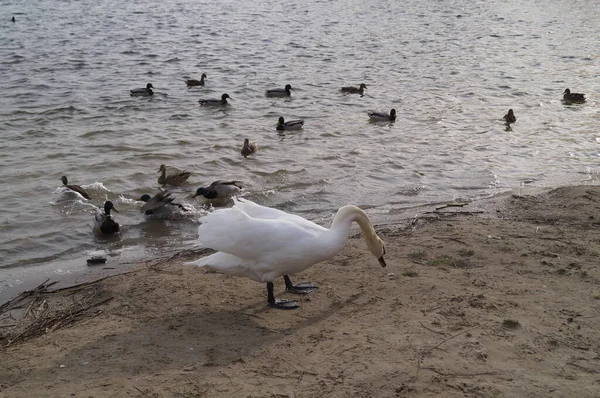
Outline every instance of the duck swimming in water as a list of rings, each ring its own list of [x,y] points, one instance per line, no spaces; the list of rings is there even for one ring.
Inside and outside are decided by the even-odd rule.
[[[227,98],[232,99],[229,95],[225,93],[226,94],[222,94],[221,99],[202,99],[198,101],[202,106],[219,106],[228,105]]]
[[[293,130],[297,130],[303,128],[304,120],[294,120],[288,121],[286,122],[283,117],[279,117],[278,122],[276,128],[279,131]]]
[[[509,109],[507,114],[505,114],[503,118],[506,122],[506,124],[516,123],[516,117],[514,114],[513,109]]]
[[[85,198],[86,199],[91,200],[90,196],[89,195],[81,186],[68,184],[68,180],[66,176],[62,176],[61,179],[62,182],[65,187],[79,194]]]
[[[147,88],[139,88],[130,90],[130,95],[133,96],[150,96],[154,95],[153,89],[152,91],[153,85],[149,82],[146,87]]]
[[[111,210],[118,212],[111,201],[106,201],[104,205],[104,213],[100,208],[96,208],[95,213],[95,221],[94,230],[96,234],[101,235],[111,235],[119,232],[120,228],[119,224],[113,220],[110,214]]]
[[[158,170],[161,174],[157,180],[160,185],[168,185],[177,186],[181,185],[187,181],[191,174],[191,172],[185,171],[170,175],[166,176],[166,167],[163,163]]]
[[[200,219],[201,224],[198,230],[200,244],[205,247],[215,249],[216,253],[185,264],[200,267],[206,267],[226,274],[248,278],[267,285],[267,302],[269,306],[282,309],[291,309],[299,307],[297,301],[275,299],[273,281],[283,276],[287,290],[293,293],[305,293],[315,290],[316,286],[310,283],[293,285],[289,276],[305,270],[315,264],[332,258],[344,248],[349,236],[351,224],[356,221],[363,233],[368,248],[377,259],[382,267],[387,266],[384,260],[385,250],[384,243],[377,235],[366,213],[358,207],[350,205],[341,207],[337,212],[329,229],[323,227],[301,217],[272,208],[265,207],[243,199],[234,199],[235,204],[232,208],[216,210]]]
[[[278,89],[280,88],[266,90],[265,95],[268,97],[287,97],[291,96],[291,90],[293,89],[291,85],[287,84],[284,89]]]
[[[244,141],[243,147],[241,151],[241,154],[246,158],[247,156],[256,152],[258,148],[256,143],[254,142],[250,143],[249,139],[247,137]]]
[[[230,181],[218,180],[211,183],[208,187],[204,187],[198,188],[192,196],[192,198],[199,196],[203,196],[205,199],[209,199],[211,200],[216,199],[223,200],[227,200],[236,195],[242,190],[241,181]]]
[[[204,81],[207,77],[208,76],[204,73],[203,73],[200,80],[190,79],[189,79],[185,81],[187,86],[190,87],[199,86],[203,86],[205,85],[205,81]]]
[[[378,112],[373,112],[375,111],[368,112],[368,115],[371,121],[390,121],[392,122],[396,120],[396,111],[395,109],[391,109],[390,113]]]
[[[342,87],[341,90],[342,92],[347,93],[354,93],[359,94],[362,96],[364,92],[364,90],[368,87],[363,83],[361,83],[359,87],[352,86]]]
[[[567,88],[564,92],[563,95],[563,100],[567,103],[582,103],[586,101],[585,94],[579,93],[571,93],[570,89]]]
[[[143,194],[139,200],[146,203],[140,208],[140,212],[148,216],[153,216],[159,218],[171,218],[175,215],[181,212],[187,212],[188,210],[182,205],[174,202],[175,198],[171,196],[170,191],[161,191],[152,197],[148,194]]]

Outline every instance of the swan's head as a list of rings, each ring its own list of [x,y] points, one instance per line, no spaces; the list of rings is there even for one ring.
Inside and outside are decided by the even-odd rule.
[[[382,240],[375,234],[373,234],[373,237],[367,242],[369,249],[373,254],[378,259],[379,263],[382,267],[386,267],[386,263],[384,259],[384,255],[386,254],[385,246]]]

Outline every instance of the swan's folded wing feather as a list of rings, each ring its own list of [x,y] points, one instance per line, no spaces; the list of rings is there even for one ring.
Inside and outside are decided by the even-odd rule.
[[[198,241],[202,246],[234,255],[247,260],[271,263],[279,261],[285,261],[287,257],[293,258],[304,250],[311,251],[309,242],[313,241],[320,231],[308,229],[288,220],[262,219],[252,218],[238,208],[234,207],[229,209],[222,209],[209,214],[201,219],[202,224],[198,228]]]
[[[204,267],[213,269],[219,272],[235,276],[246,277],[261,282],[265,282],[264,275],[268,274],[273,269],[263,264],[257,263],[242,259],[232,254],[222,252],[218,252],[211,255],[203,257],[192,262],[184,263],[187,265],[198,267]]]
[[[262,206],[246,199],[240,198],[234,198],[235,207],[240,209],[251,217],[261,219],[270,219],[287,220],[307,229],[319,231],[324,231],[325,228],[306,219],[297,215],[292,214],[273,208]]]

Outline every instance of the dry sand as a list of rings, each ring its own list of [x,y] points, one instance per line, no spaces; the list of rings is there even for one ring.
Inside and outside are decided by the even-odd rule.
[[[600,249],[600,186],[565,187],[536,195],[503,197],[494,202],[447,208],[421,215],[408,224],[378,228],[386,244],[388,268],[381,268],[357,235],[340,254],[292,279],[317,283],[321,289],[301,300],[301,309],[285,311],[266,308],[266,287],[253,281],[182,266],[182,262],[199,256],[186,254],[172,260],[140,265],[135,271],[56,293],[36,292],[14,305],[22,309],[1,310],[0,320],[18,325],[0,328],[0,397],[581,397],[600,397],[600,274],[598,264]],[[281,280],[275,285],[280,297],[296,296],[284,293]]]

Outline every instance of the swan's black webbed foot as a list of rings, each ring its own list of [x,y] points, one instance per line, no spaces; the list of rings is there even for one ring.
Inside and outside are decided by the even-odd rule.
[[[284,309],[292,309],[299,308],[300,306],[297,301],[293,300],[281,299],[275,299],[273,292],[273,282],[267,282],[268,298],[268,305],[273,308]]]
[[[307,294],[314,291],[319,288],[311,282],[307,282],[301,283],[294,285],[288,275],[284,275],[284,279],[287,292],[298,294]]]

